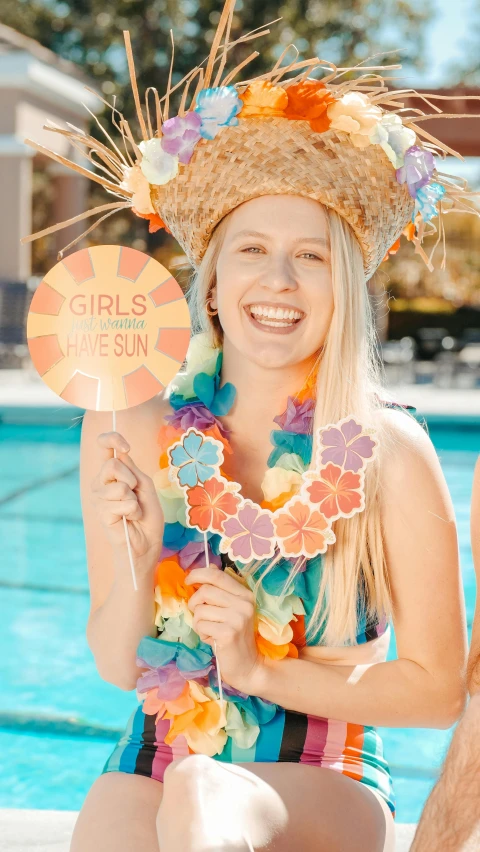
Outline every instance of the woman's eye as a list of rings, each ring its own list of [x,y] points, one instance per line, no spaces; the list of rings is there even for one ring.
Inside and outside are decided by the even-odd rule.
[[[251,246],[241,250],[241,251],[245,253],[250,252],[253,248],[253,251],[260,251],[262,250],[257,247]]]
[[[312,258],[316,260],[321,260],[321,258],[314,254],[309,252],[305,252],[302,256],[309,255],[311,259]]]

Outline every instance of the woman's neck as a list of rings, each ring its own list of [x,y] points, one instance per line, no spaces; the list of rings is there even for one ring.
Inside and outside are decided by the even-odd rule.
[[[243,357],[227,343],[223,348],[222,375],[222,383],[231,382],[235,387],[237,392],[234,404],[230,413],[222,418],[227,428],[232,428],[235,421],[236,430],[244,424],[251,429],[252,417],[261,432],[262,428],[271,429],[273,418],[285,410],[288,396],[295,397],[314,368],[317,359],[314,357],[307,361],[277,369],[263,367]]]

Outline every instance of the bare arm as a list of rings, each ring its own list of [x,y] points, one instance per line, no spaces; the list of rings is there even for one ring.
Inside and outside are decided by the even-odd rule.
[[[469,690],[472,695],[480,690],[480,601],[478,591],[480,583],[480,456],[475,469],[472,493],[471,510],[471,544],[473,559],[477,581],[477,593],[475,613],[472,631],[471,644],[468,665],[468,682]]]
[[[158,467],[159,448],[157,442],[158,431],[167,407],[161,398],[157,397],[147,403],[117,414],[117,430],[126,440],[130,448],[128,455],[117,451],[117,458],[131,469],[130,486],[123,484],[126,498],[133,488],[138,496],[138,513],[131,515],[141,523],[150,511],[150,530],[151,546],[146,542],[134,559],[138,590],[134,589],[122,521],[118,521],[115,539],[103,521],[100,508],[102,501],[92,499],[93,488],[106,489],[98,483],[98,475],[106,458],[113,458],[113,450],[105,452],[99,444],[99,435],[111,432],[112,418],[110,413],[87,411],[84,417],[81,444],[81,494],[91,601],[91,605],[87,628],[87,639],[101,677],[125,690],[133,690],[141,670],[136,665],[136,649],[143,635],[156,635],[153,587],[155,568],[160,555],[163,532],[163,518],[156,493],[151,481]],[[119,500],[125,499],[121,483],[117,482]],[[128,522],[133,547],[134,530]],[[140,483],[145,490],[142,497],[138,487]]]
[[[265,660],[265,664],[258,667],[254,676],[253,693],[292,710],[360,724],[390,726],[449,727],[459,717],[465,702],[466,630],[454,511],[438,458],[429,438],[417,424],[398,412],[388,412],[387,416],[398,435],[397,451],[384,461],[383,522],[387,560],[393,600],[393,618],[397,642],[398,660],[364,666],[344,667],[289,658],[279,661]]]

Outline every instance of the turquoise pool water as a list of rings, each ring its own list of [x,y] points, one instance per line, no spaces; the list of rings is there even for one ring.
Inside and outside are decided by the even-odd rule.
[[[0,745],[3,769],[0,775],[0,807],[79,809],[136,702],[135,694],[123,692],[100,680],[84,637],[88,610],[88,588],[78,478],[80,426],[13,425],[0,422],[0,538],[2,545],[0,564]],[[439,454],[455,506],[461,545],[461,556],[469,624],[473,615],[476,588],[469,542],[469,505],[474,464],[480,449],[480,421],[442,420],[429,421],[430,434]],[[431,730],[381,730],[394,776],[400,823],[417,821],[451,737],[450,732]]]

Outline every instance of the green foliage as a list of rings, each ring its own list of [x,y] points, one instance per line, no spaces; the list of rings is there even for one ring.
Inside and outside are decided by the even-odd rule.
[[[42,0],[2,0],[2,22],[35,39],[62,57],[75,62],[110,103],[115,95],[117,106],[129,121],[135,136],[139,137],[124,48],[123,29],[130,32],[141,100],[148,86],[156,86],[161,96],[166,92],[171,53],[170,28],[173,32],[175,48],[173,84],[206,58],[223,5],[222,0]],[[231,40],[281,17],[266,36],[232,48],[227,61],[227,72],[256,50],[261,54],[242,71],[235,81],[247,79],[270,69],[286,46],[294,42],[302,59],[317,56],[340,65],[363,62],[373,54],[408,47],[397,54],[375,57],[375,65],[408,62],[421,65],[424,29],[432,13],[430,0],[272,0],[237,0],[231,34]],[[172,240],[162,232],[150,236],[144,221],[126,213],[116,214],[93,233],[94,242],[123,242],[157,255],[167,246],[172,250]],[[48,246],[34,245],[34,266],[46,267],[51,240],[46,238]],[[93,184],[90,188],[90,207],[106,202],[105,192]],[[170,117],[176,113],[180,93],[178,89],[171,99]],[[105,109],[101,121],[110,130],[110,115]],[[89,132],[99,137],[99,130],[92,121]],[[296,55],[291,48],[284,62],[292,61]],[[48,211],[45,205],[45,224],[48,220]]]

